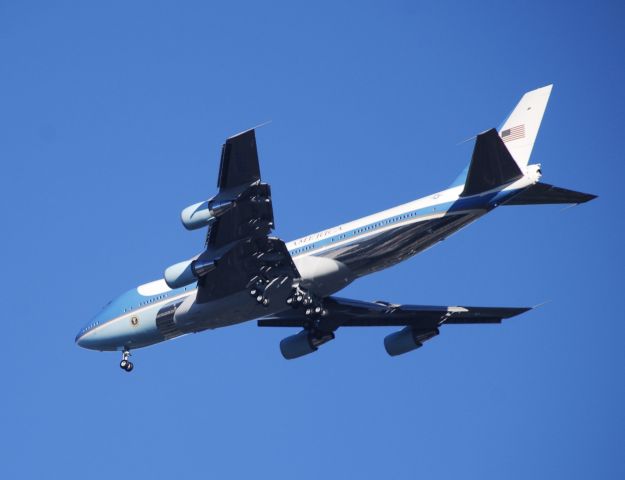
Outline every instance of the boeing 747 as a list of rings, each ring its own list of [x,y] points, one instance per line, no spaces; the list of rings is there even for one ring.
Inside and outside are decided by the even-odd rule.
[[[254,128],[227,139],[222,149],[217,195],[188,207],[181,212],[182,224],[189,230],[207,228],[205,247],[199,254],[165,269],[163,278],[139,286],[115,298],[78,333],[75,340],[79,346],[93,350],[122,352],[120,367],[128,372],[132,370],[130,351],[184,335],[256,320],[260,327],[295,327],[300,331],[282,340],[279,348],[285,359],[292,359],[315,352],[320,346],[335,338],[335,332],[342,327],[396,326],[400,329],[384,338],[384,347],[390,356],[400,355],[421,347],[423,342],[437,336],[442,325],[496,323],[525,312],[530,308],[403,305],[380,301],[370,302],[336,297],[336,293],[360,277],[382,270],[416,255],[500,206],[537,204],[584,203],[596,196],[560,188],[541,182],[541,166],[528,163],[551,91],[551,85],[526,93],[500,128],[477,134],[470,164],[450,187],[439,192],[390,209],[288,242],[271,235],[274,223],[270,185],[261,181]]]

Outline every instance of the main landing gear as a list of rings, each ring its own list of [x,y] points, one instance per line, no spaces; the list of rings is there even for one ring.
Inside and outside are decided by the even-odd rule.
[[[294,308],[298,308],[301,304],[304,308],[305,315],[311,317],[320,317],[328,315],[327,309],[323,308],[323,304],[322,300],[311,294],[298,286],[294,288],[294,289],[292,294],[287,298],[286,303]]]
[[[265,297],[265,289],[268,282],[261,275],[257,275],[251,279],[248,283],[247,288],[249,288],[249,294],[255,299],[258,304],[265,306],[269,305],[269,299]]]
[[[133,363],[128,360],[131,355],[129,350],[124,350],[122,354],[122,359],[120,363],[120,368],[121,368],[127,372],[131,372],[132,371],[134,367]]]

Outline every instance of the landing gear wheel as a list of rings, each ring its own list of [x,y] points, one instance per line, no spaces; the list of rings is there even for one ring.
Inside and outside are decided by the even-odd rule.
[[[297,307],[301,304],[305,305],[309,305],[312,301],[309,294],[307,293],[298,286],[294,288],[292,293],[286,300],[287,305],[294,306],[292,307]]]
[[[130,355],[131,355],[129,350],[124,350],[122,354],[122,359],[120,362],[120,368],[121,368],[127,372],[133,371],[132,370],[134,366],[129,360]]]

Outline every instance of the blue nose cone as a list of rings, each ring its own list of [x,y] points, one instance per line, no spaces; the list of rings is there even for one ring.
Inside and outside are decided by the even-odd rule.
[[[90,322],[80,329],[75,338],[75,343],[79,346],[83,348],[98,350],[103,350],[103,340],[105,340],[107,329],[105,323],[106,318],[101,314],[95,316]]]
[[[82,348],[97,350],[106,350],[105,346],[108,329],[106,323],[117,313],[111,311],[111,304],[114,302],[109,302],[101,311],[79,330],[75,338],[75,343]]]
[[[83,348],[92,349],[97,349],[97,333],[88,327],[83,327],[77,334],[75,338],[75,343],[79,346]]]

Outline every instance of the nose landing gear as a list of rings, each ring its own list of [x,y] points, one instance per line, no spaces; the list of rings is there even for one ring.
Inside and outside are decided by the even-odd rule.
[[[122,359],[120,363],[120,368],[121,368],[127,372],[131,372],[132,371],[134,367],[133,363],[128,360],[131,355],[129,350],[124,350],[122,354]]]

